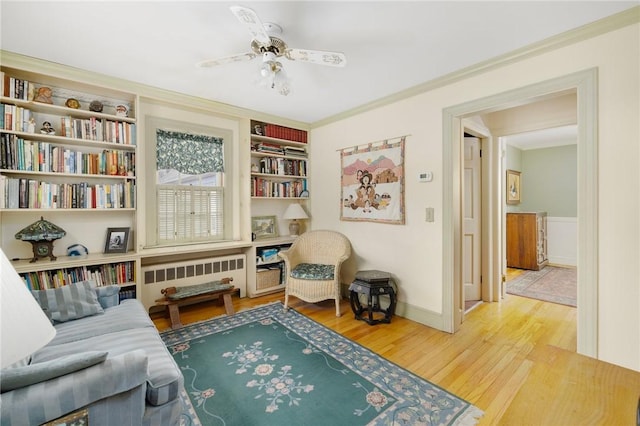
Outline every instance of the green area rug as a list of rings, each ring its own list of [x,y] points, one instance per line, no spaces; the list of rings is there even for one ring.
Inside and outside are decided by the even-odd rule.
[[[195,411],[185,423],[208,425],[351,425],[474,425],[483,412],[478,408],[377,355],[369,350],[291,309],[284,312],[282,303],[278,302],[162,333],[162,337],[183,372],[186,390]]]

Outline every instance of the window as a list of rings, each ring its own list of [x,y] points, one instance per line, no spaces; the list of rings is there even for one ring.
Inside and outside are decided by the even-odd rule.
[[[167,130],[157,128],[155,137],[156,163],[156,243],[160,245],[166,244],[221,240],[225,238],[224,215],[225,190],[224,185],[224,139],[214,136]]]

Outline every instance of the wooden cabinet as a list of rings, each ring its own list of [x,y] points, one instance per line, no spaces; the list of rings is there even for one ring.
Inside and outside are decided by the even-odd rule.
[[[545,266],[548,262],[547,253],[547,212],[528,212],[526,213],[507,213],[507,228],[506,232],[507,248],[507,267],[535,270],[539,270]]]

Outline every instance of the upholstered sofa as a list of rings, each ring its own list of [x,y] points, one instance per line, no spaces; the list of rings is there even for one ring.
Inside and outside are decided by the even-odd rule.
[[[29,364],[3,369],[0,379],[1,395],[1,424],[14,426],[40,424],[87,409],[90,425],[178,425],[182,410],[183,376],[141,303],[133,299],[118,301],[118,286],[96,287],[90,282],[67,285],[66,296],[75,300],[71,303],[61,303],[60,295],[51,290],[33,293],[53,322],[57,332],[52,341],[32,355]]]

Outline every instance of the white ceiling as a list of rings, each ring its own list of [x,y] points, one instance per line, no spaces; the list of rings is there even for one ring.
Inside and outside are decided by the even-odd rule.
[[[177,1],[25,1],[1,0],[1,49],[155,86],[308,123],[315,122],[583,25],[638,5],[638,1],[625,2],[607,1],[530,2],[520,1],[488,2],[383,1],[365,2],[312,1],[260,2]],[[286,97],[256,85],[261,59],[204,69],[196,68],[195,62],[249,51],[250,33],[228,9],[235,4],[253,8],[263,22],[275,22],[285,29],[281,37],[290,47],[345,52],[348,66],[339,68],[282,60],[293,86],[293,93]]]
[[[503,137],[506,144],[510,145],[522,150],[527,150],[577,144],[577,125],[568,125],[522,133]]]

